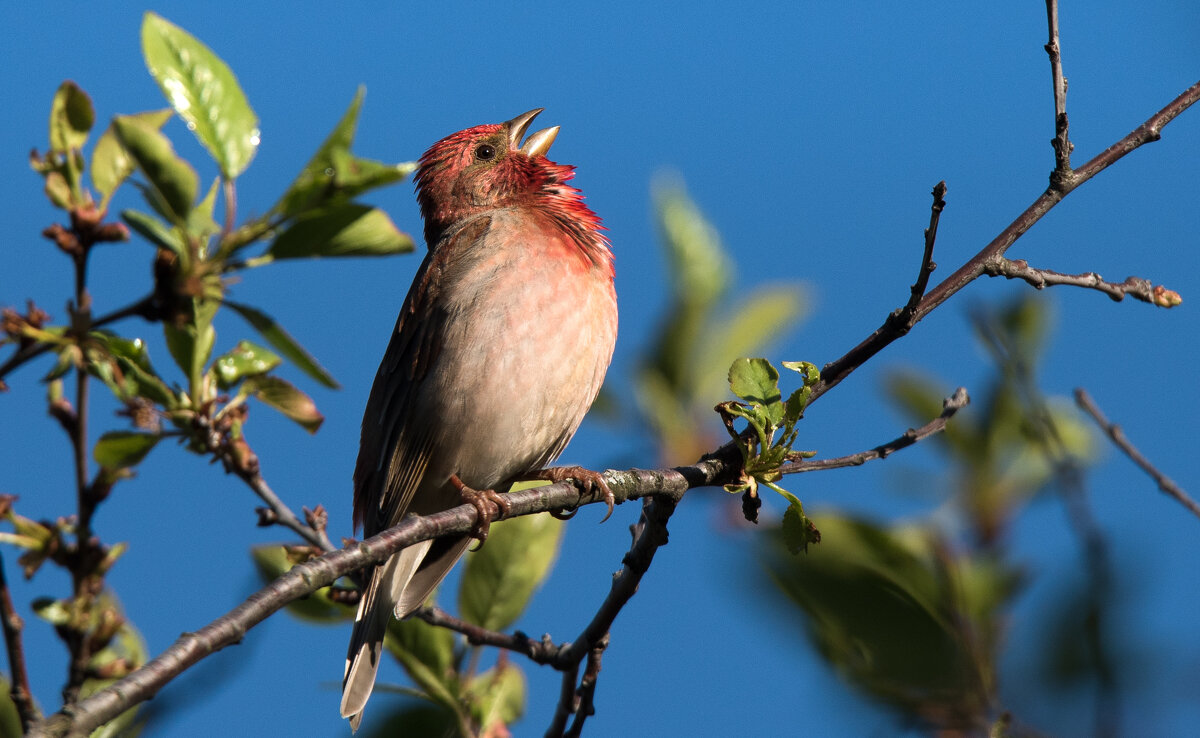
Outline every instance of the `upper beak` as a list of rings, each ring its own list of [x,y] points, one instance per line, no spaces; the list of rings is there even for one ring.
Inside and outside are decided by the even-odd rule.
[[[544,108],[537,108],[516,117],[505,124],[508,128],[509,150],[518,150],[529,157],[544,156],[551,146],[560,130],[558,126],[541,130],[531,135],[521,145],[521,140],[534,118],[544,110]]]

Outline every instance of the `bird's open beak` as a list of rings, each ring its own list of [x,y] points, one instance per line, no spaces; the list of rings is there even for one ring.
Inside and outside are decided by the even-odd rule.
[[[509,144],[510,150],[519,150],[528,157],[543,156],[548,152],[559,131],[559,126],[544,129],[530,135],[522,145],[521,140],[534,118],[545,109],[537,108],[521,115],[507,122]]]

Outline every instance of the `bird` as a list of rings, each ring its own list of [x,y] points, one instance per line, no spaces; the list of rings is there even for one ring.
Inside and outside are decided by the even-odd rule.
[[[475,538],[483,545],[491,520],[490,500],[505,514],[509,504],[496,491],[519,479],[574,480],[587,491],[602,490],[611,515],[614,497],[600,474],[577,467],[544,468],[565,449],[600,390],[615,347],[618,320],[613,255],[602,222],[571,183],[576,169],[545,157],[560,131],[558,125],[524,136],[541,107],[502,123],[471,127],[438,140],[419,160],[415,181],[428,251],[404,300],[365,407],[354,477],[354,523],[368,537],[394,526],[409,514],[429,515],[470,501],[480,514],[473,534],[412,544],[365,572],[347,657],[340,711],[356,731],[375,681],[383,640],[390,618],[404,618],[423,604]]]

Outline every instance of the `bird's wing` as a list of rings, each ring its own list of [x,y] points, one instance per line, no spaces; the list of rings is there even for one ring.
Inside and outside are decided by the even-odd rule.
[[[418,417],[417,402],[426,375],[441,349],[436,337],[444,335],[448,316],[440,298],[447,255],[457,254],[464,244],[478,243],[491,225],[491,217],[478,217],[452,234],[427,255],[404,302],[388,347],[375,379],[364,415],[360,449],[355,471],[354,522],[363,524],[365,535],[370,536],[398,523],[407,511],[422,480],[432,454],[433,436],[430,419]]]

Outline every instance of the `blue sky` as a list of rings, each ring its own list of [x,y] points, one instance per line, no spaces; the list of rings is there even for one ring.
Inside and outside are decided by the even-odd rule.
[[[222,1],[152,8],[202,39],[232,66],[261,121],[262,146],[238,189],[242,213],[265,211],[332,127],[361,83],[368,88],[355,151],[385,161],[411,160],[446,133],[545,106],[538,124],[562,126],[552,158],[578,166],[577,182],[609,229],[617,259],[621,333],[610,380],[621,391],[667,297],[648,193],[654,174],[673,169],[721,232],[736,264],[739,287],[802,279],[813,308],[804,325],[775,344],[771,357],[826,363],[854,345],[906,298],[918,263],[931,186],[943,178],[950,185],[936,253],[943,277],[995,235],[1042,190],[1052,164],[1052,111],[1042,3],[531,4],[521,6],[292,3],[281,13]],[[1065,287],[1048,291],[1056,331],[1041,378],[1049,394],[1085,386],[1138,444],[1184,487],[1200,494],[1198,357],[1200,112],[1188,111],[1149,145],[1075,192],[1008,253],[1058,271],[1143,276],[1183,293],[1184,305],[1170,312]],[[720,530],[719,489],[690,494],[671,523],[671,539],[613,631],[589,731],[596,735],[787,734],[798,720],[817,734],[893,734],[893,719],[861,702],[815,659],[786,618],[744,575],[752,549],[747,538]],[[7,221],[0,303],[19,306],[28,296],[60,319],[70,285],[66,259],[37,234],[56,218],[26,160],[31,147],[45,148],[49,102],[62,79],[75,79],[93,98],[99,119],[164,106],[139,54],[140,4],[21,4],[0,9],[0,90],[9,102],[0,123],[0,203]],[[357,428],[378,360],[419,257],[284,263],[248,275],[235,289],[271,311],[344,385],[334,393],[292,374],[328,417],[315,439],[261,410],[248,429],[270,484],[295,507],[323,502],[331,513],[331,536],[348,535]],[[238,603],[258,585],[246,550],[283,534],[253,527],[255,499],[242,485],[177,449],[164,448],[102,508],[95,525],[106,541],[132,542],[110,579],[154,653]],[[1115,453],[1108,451],[1088,478],[1095,511],[1133,597],[1121,626],[1156,656],[1132,674],[1125,719],[1146,734],[1177,734],[1199,721],[1196,565],[1200,525]],[[349,627],[313,627],[281,615],[163,691],[155,703],[176,712],[154,735],[346,735],[335,707]],[[1200,77],[1200,6],[1166,0],[1130,3],[1065,3],[1061,23],[1076,164],[1130,131]],[[908,422],[886,406],[878,382],[888,369],[913,366],[974,389],[988,374],[988,360],[971,339],[965,309],[1029,289],[997,280],[972,285],[812,409],[800,444],[833,456],[871,446],[900,433]],[[44,411],[41,364],[14,373],[0,402],[0,492],[20,495],[19,511],[34,518],[63,515],[73,499],[67,442]],[[591,509],[570,524],[560,563],[518,628],[571,639],[600,601],[625,549],[637,506],[622,506],[606,526]],[[895,495],[897,471],[936,463],[929,450],[916,449],[886,463],[807,478],[791,486],[812,509],[831,504],[889,518],[925,514],[930,501]],[[1013,616],[1012,661],[1033,641],[1021,631],[1056,584],[1082,566],[1060,505],[1048,500],[1027,511],[1013,541],[1021,561],[1040,573]],[[101,313],[143,293],[150,247],[135,242],[100,248],[93,260],[92,295]],[[633,431],[586,424],[563,458],[569,463],[651,465]],[[50,628],[27,616],[31,678],[43,706],[56,706],[65,666]],[[531,700],[517,735],[540,735],[557,699],[557,675],[530,665]],[[1084,732],[1012,684],[1010,706],[1033,726],[1068,735]],[[407,231],[421,233],[415,198],[407,183],[368,196]],[[66,577],[46,569],[30,584],[14,582],[16,600],[66,592]],[[166,131],[193,163],[208,160],[177,120]],[[226,348],[245,331],[235,318],[216,325]],[[11,550],[3,552],[9,580],[17,579]],[[94,418],[117,425],[98,400]],[[400,669],[385,667],[381,681],[400,680]]]

